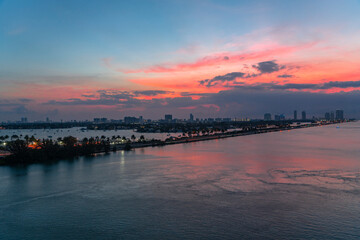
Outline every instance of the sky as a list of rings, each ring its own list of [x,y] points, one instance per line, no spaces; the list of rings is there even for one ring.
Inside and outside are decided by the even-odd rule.
[[[360,0],[326,0],[259,1],[161,0],[135,1],[0,0],[0,121],[15,120],[26,117],[31,121],[49,118],[53,120],[81,120],[103,117],[111,119],[121,119],[125,116],[142,116],[146,119],[160,119],[166,114],[172,114],[176,118],[188,118],[191,112],[197,118],[219,117],[260,118],[267,112],[291,117],[294,110],[305,111],[311,116],[322,116],[327,112],[343,109],[346,117],[360,118]]]

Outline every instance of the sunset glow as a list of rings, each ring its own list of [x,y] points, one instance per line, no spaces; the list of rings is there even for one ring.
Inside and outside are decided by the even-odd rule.
[[[359,1],[297,1],[281,2],[255,1],[248,4],[230,1],[223,4],[217,1],[178,1],[140,2],[137,8],[123,2],[105,3],[99,8],[91,3],[79,2],[29,4],[25,1],[0,1],[0,85],[0,120],[5,121],[25,116],[42,119],[46,116],[56,119],[85,119],[101,116],[118,119],[128,115],[158,118],[168,112],[180,118],[194,112],[195,116],[228,117],[259,117],[267,110],[286,114],[294,109],[307,109],[309,113],[342,107],[351,117],[360,117],[360,111],[354,102],[360,99],[360,37],[358,13],[360,9]],[[284,104],[271,105],[278,96],[282,96]],[[327,98],[320,103],[316,100]]]

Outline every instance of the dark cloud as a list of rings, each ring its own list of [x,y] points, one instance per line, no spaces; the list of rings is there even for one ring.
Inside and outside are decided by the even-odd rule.
[[[173,107],[179,107],[183,101],[200,104],[210,104],[206,101],[202,101],[205,99],[209,99],[218,94],[216,93],[200,93],[182,92],[181,97],[175,98],[168,98],[152,99],[148,100],[135,98],[141,93],[143,95],[154,96],[154,94],[161,94],[167,91],[159,91],[149,92],[137,91],[133,92],[109,90],[99,90],[96,99],[85,99],[73,98],[63,101],[57,101],[53,100],[46,103],[46,105],[118,105],[127,108],[137,106],[142,106],[146,107],[150,106],[157,107],[172,104]],[[285,84],[271,83],[267,83],[247,84],[241,83],[228,92],[237,91],[243,94],[248,94],[261,93],[266,95],[275,93],[278,94],[294,94],[291,90],[325,90],[333,88],[339,88],[360,87],[360,81],[348,81],[346,82],[329,82],[321,84],[307,84],[289,83]],[[232,79],[237,77],[235,76],[243,76],[242,74],[233,73],[222,76],[217,76],[217,79]],[[0,106],[12,106],[19,107],[19,104],[2,103]],[[192,100],[191,96],[198,96],[201,98],[197,100]],[[320,93],[325,95],[328,93]],[[21,108],[19,108],[20,113]]]
[[[266,83],[248,84],[244,84],[236,86],[234,88],[246,90],[299,90],[325,90],[335,88],[344,88],[342,89],[354,87],[355,88],[360,87],[360,81],[349,81],[341,82],[335,81],[331,81],[321,84],[317,84],[289,83],[285,84],[271,83]]]
[[[256,65],[253,65],[253,68],[257,69],[260,73],[261,74],[268,73],[272,73],[280,70],[285,68],[285,66],[281,66],[276,63],[275,60],[271,60],[273,61],[268,61],[260,62]]]
[[[207,79],[199,81],[200,85],[205,85],[208,87],[216,85],[219,82],[228,82],[236,80],[238,78],[247,78],[250,76],[245,74],[247,73],[239,72],[232,72],[224,75],[220,75],[215,77],[211,79]]]
[[[181,96],[207,96],[211,93],[193,93],[187,92],[183,92],[182,91]]]
[[[347,116],[360,117],[360,110],[357,103],[360,102],[360,91],[342,92],[335,93],[315,92],[311,92],[308,90],[325,90],[335,88],[339,88],[344,89],[354,87],[360,87],[360,81],[348,81],[344,82],[332,81],[327,83],[315,84],[308,84],[290,83],[282,84],[274,82],[270,83],[260,83],[250,84],[240,83],[231,89],[214,93],[202,93],[182,92],[181,97],[169,98],[138,99],[137,97],[142,91],[137,92],[109,90],[100,90],[94,93],[95,98],[75,98],[64,101],[50,101],[45,105],[50,106],[55,105],[70,106],[66,109],[71,109],[71,106],[83,105],[100,106],[115,106],[111,111],[106,108],[99,107],[99,111],[105,116],[119,117],[119,112],[123,112],[125,116],[131,114],[136,115],[142,115],[147,117],[156,119],[161,118],[163,114],[168,113],[181,116],[186,116],[190,113],[203,117],[261,117],[265,112],[290,114],[294,110],[305,110],[310,114],[321,116],[324,112],[336,110],[337,108],[344,109]],[[27,107],[21,109],[20,105],[9,105],[9,103],[2,102],[17,116],[26,114]],[[216,79],[226,79],[237,78],[234,76],[245,76],[231,73],[232,74],[220,76]],[[157,90],[153,93],[144,93],[147,94],[162,94]],[[198,98],[191,98],[196,95]]]
[[[32,102],[34,101],[32,99],[24,98],[20,98],[18,99],[0,99],[0,107],[3,106],[17,106],[25,104]]]
[[[130,99],[134,97],[134,94],[131,92],[127,91],[109,90],[98,90],[97,93],[100,94],[100,98],[102,99],[119,100],[126,100]]]
[[[263,89],[255,91],[249,91],[246,89],[232,89],[230,90],[222,91],[200,99],[201,102],[205,102],[209,104],[217,104],[221,110],[219,114],[223,116],[256,116],[261,117],[263,113],[267,112],[278,113],[286,113],[290,114],[294,109],[302,110],[306,110],[309,114],[313,114],[319,116],[323,116],[323,113],[330,110],[340,109],[344,109],[347,116],[360,116],[360,111],[356,103],[360,100],[360,92],[358,91],[333,93],[309,92],[298,91],[300,92],[278,90],[270,91]]]
[[[275,84],[265,85],[270,89],[281,89],[286,90],[290,89],[303,90],[308,90],[306,89],[314,90],[319,88],[319,85],[317,84],[301,84],[287,83],[289,84],[277,85],[279,84]]]
[[[22,103],[29,103],[34,101],[31,99],[25,98],[21,98],[17,100]]]
[[[281,75],[276,76],[279,78],[290,78],[295,77],[293,75],[285,74]]]
[[[100,105],[106,106],[113,105],[127,105],[128,107],[132,106],[132,107],[142,102],[143,101],[135,98],[134,99],[135,95],[131,92],[127,91],[109,90],[99,90],[98,89],[97,94],[94,94],[94,99],[84,99],[74,98],[68,99],[64,101],[58,101],[52,100],[45,103],[45,105],[63,105],[67,106],[76,105],[95,105],[93,106]]]
[[[243,78],[245,75],[245,73],[241,72],[232,72],[224,75],[220,75],[213,78],[212,80],[217,81],[231,81],[236,79],[237,78]]]
[[[141,101],[136,99],[131,98],[131,100],[126,100],[122,101],[121,99],[115,98],[111,98],[107,97],[109,98],[89,99],[84,100],[80,99],[70,99],[63,101],[58,101],[52,100],[45,103],[45,105],[54,105],[73,106],[77,105],[102,106],[125,105],[129,105],[128,106],[136,104],[141,103]]]
[[[346,81],[342,82],[336,81],[332,81],[321,84],[300,84],[290,83],[282,85],[273,84],[269,86],[272,89],[285,89],[283,90],[291,89],[302,90],[306,89],[315,90],[325,90],[335,88],[349,88],[353,87],[355,88],[360,87],[360,81]]]
[[[348,88],[352,87],[355,88],[360,87],[360,81],[342,81],[344,82],[336,81],[332,81],[330,82],[324,83],[321,88],[321,89],[338,88]]]
[[[210,87],[217,85],[217,84],[226,82],[228,85],[228,83],[232,83],[232,85],[240,84],[242,83],[236,82],[237,77],[238,78],[242,78],[244,79],[248,78],[252,78],[265,74],[276,72],[282,69],[286,68],[286,66],[277,64],[275,60],[271,60],[273,61],[268,61],[260,62],[256,65],[252,65],[253,68],[257,69],[260,73],[255,73],[249,74],[251,73],[237,72],[233,72],[222,75],[217,76],[211,79],[200,80],[198,84]],[[283,75],[278,75],[279,78],[289,78],[294,76],[285,74]],[[248,68],[248,66],[244,64],[244,68]]]

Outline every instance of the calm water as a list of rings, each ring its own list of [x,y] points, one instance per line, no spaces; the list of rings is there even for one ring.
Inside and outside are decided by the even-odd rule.
[[[241,137],[156,148],[139,149],[129,152],[121,152],[47,165],[32,165],[26,168],[0,167],[0,239],[7,239],[279,239],[360,239],[360,122],[343,124],[338,128],[330,126]]]
[[[170,136],[177,137],[183,133],[144,133],[136,132],[132,130],[109,130],[105,131],[101,130],[87,130],[81,131],[82,127],[73,127],[75,128],[59,129],[6,129],[0,130],[0,136],[4,136],[8,135],[10,137],[14,135],[19,136],[22,140],[26,135],[33,136],[39,139],[50,139],[50,138],[55,140],[59,137],[73,136],[82,139],[85,137],[89,138],[92,137],[99,137],[103,136],[103,135],[107,137],[118,136],[130,138],[134,134],[138,139],[142,134],[147,139],[152,139],[152,138],[164,140]]]

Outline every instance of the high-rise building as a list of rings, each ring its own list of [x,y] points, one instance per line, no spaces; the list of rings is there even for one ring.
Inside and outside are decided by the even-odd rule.
[[[140,119],[136,118],[137,117],[125,116],[124,119],[124,123],[128,124],[135,123],[139,123]]]
[[[94,118],[93,121],[95,123],[104,123],[108,121],[107,118]]]
[[[166,114],[165,117],[165,121],[171,122],[172,120],[172,115],[170,114]]]
[[[272,119],[272,117],[270,113],[265,113],[264,116],[264,120],[268,121]]]
[[[330,113],[328,112],[325,113],[325,118],[326,120],[330,120]]]
[[[297,120],[297,111],[295,109],[294,114],[294,120]]]
[[[274,116],[275,121],[281,121],[285,120],[285,115],[283,114],[279,114],[281,115],[275,115],[275,118]]]
[[[27,123],[27,121],[28,121],[26,117],[22,117],[21,119],[21,123]]]
[[[302,111],[302,120],[306,120],[307,119],[306,116],[306,112],[304,111]]]
[[[344,118],[344,111],[342,110],[336,110],[336,117],[335,115],[336,120],[343,120]]]
[[[335,120],[335,117],[334,112],[331,112],[330,115],[330,120],[333,120],[331,121]]]
[[[189,119],[191,122],[194,121],[194,117],[192,113],[190,113],[190,118]]]

